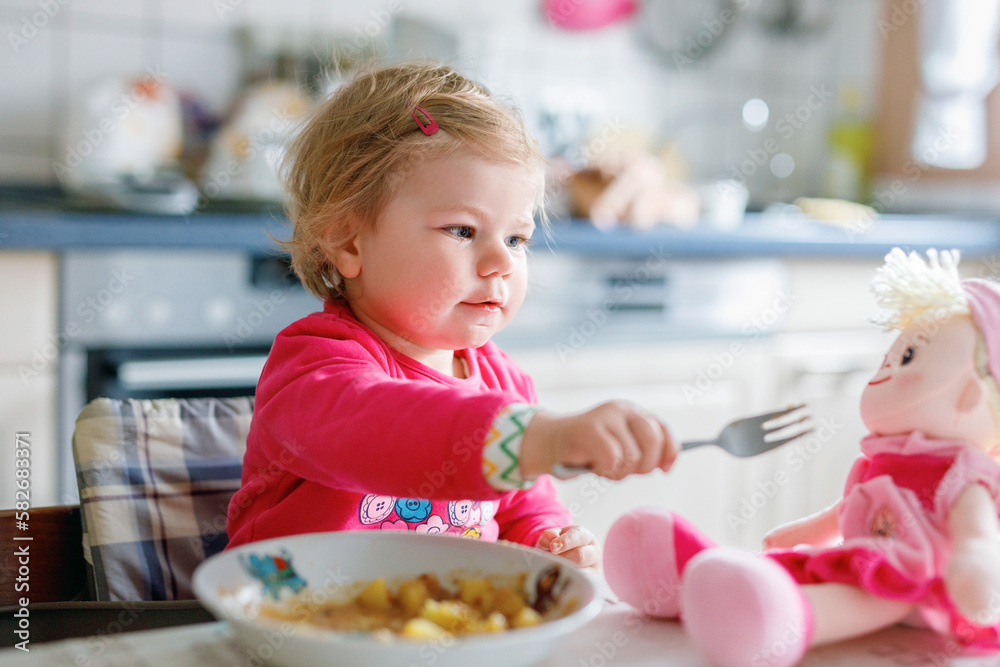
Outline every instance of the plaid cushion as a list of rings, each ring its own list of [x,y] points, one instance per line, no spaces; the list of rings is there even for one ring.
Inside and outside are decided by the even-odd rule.
[[[192,599],[191,576],[195,566],[227,545],[226,516],[230,499],[240,485],[242,460],[253,407],[253,397],[139,400],[96,399],[85,407],[76,420],[73,445],[80,496],[84,546],[90,597],[96,601]]]

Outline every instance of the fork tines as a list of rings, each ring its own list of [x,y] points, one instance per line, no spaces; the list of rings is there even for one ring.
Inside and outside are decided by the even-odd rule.
[[[762,423],[761,428],[765,431],[764,438],[765,442],[772,443],[779,441],[783,443],[805,435],[813,431],[815,426],[811,416],[805,408],[805,404],[800,404],[775,413],[770,413],[774,416]]]

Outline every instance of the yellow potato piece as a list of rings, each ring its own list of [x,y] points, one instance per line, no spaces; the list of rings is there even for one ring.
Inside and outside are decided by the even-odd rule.
[[[496,590],[493,602],[493,609],[501,613],[509,619],[513,617],[523,608],[527,606],[523,597],[511,588],[505,586]]]
[[[469,631],[479,633],[486,633],[501,632],[507,629],[508,625],[506,617],[502,614],[498,612],[493,612],[484,619],[476,621],[470,626]]]
[[[492,583],[484,579],[464,579],[459,582],[459,599],[478,611],[482,616],[486,616],[493,608],[494,592],[494,588]]]
[[[451,636],[451,634],[432,621],[418,617],[409,619],[404,625],[401,631],[401,635],[409,638],[425,640],[433,640]]]
[[[519,611],[510,621],[511,627],[516,628],[530,627],[542,623],[542,618],[538,612],[531,608],[526,606]]]
[[[358,602],[369,609],[381,611],[389,611],[392,607],[392,600],[384,577],[379,577],[371,582],[357,597]]]
[[[420,614],[424,618],[453,633],[465,632],[476,618],[472,609],[462,601],[443,601],[427,600]]]
[[[413,617],[418,615],[426,602],[431,596],[427,586],[423,581],[419,579],[407,580],[400,585],[398,595],[398,601],[401,607],[408,617]]]

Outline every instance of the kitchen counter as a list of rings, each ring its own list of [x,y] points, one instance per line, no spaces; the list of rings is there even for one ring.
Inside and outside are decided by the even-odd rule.
[[[1000,253],[1000,219],[915,215],[886,215],[867,224],[866,228],[847,229],[829,224],[811,221],[772,222],[761,214],[748,214],[745,224],[730,232],[701,227],[686,231],[666,226],[642,232],[625,229],[603,232],[584,221],[553,221],[551,236],[537,235],[536,253],[550,249],[587,256],[643,257],[654,251],[678,258],[768,257],[881,257],[895,246],[921,251],[930,247],[959,249],[965,257],[987,257]],[[242,206],[234,208],[215,203],[208,210],[187,216],[167,216],[92,210],[63,210],[55,200],[17,198],[0,189],[0,249],[27,249],[59,251],[80,249],[155,248],[239,249],[255,253],[268,253],[277,250],[276,240],[288,239],[289,231],[279,206]]]

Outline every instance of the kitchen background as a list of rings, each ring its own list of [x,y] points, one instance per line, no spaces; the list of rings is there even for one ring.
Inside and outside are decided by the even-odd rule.
[[[447,61],[518,105],[553,165],[552,213],[576,222],[557,224],[550,242],[535,250],[531,295],[515,325],[498,339],[534,377],[543,405],[572,412],[609,398],[633,399],[662,415],[681,437],[706,437],[737,416],[806,400],[817,418],[817,433],[799,444],[747,462],[708,450],[685,455],[672,473],[612,484],[586,476],[559,486],[578,521],[603,534],[614,517],[635,504],[665,504],[685,514],[720,542],[755,547],[768,527],[822,508],[836,498],[863,431],[857,409],[859,394],[889,339],[865,321],[872,308],[866,284],[888,248],[961,247],[967,275],[997,275],[999,241],[994,134],[957,142],[985,150],[982,167],[953,172],[926,164],[962,151],[924,152],[916,163],[910,150],[919,86],[919,13],[948,0],[705,0],[448,2],[296,0],[0,0],[0,322],[0,508],[13,506],[12,463],[16,430],[33,433],[33,505],[76,502],[69,446],[73,418],[94,395],[151,396],[215,380],[214,390],[248,393],[275,331],[319,305],[290,282],[267,234],[281,235],[270,164],[290,117],[310,104],[308,90],[331,90],[340,78],[323,67],[426,56]],[[181,127],[155,103],[124,114],[124,121],[103,131],[101,121],[136,84],[147,101],[177,94],[183,111],[183,174],[201,183],[199,195],[163,157],[180,149]],[[650,214],[601,212],[592,195],[616,176],[653,189]],[[620,14],[600,27],[580,27],[600,4]],[[107,176],[130,159],[147,167],[109,185]],[[971,44],[969,26],[995,30],[995,24],[974,15],[962,33]],[[294,86],[261,86],[264,78],[295,81]],[[985,106],[993,119],[998,96],[990,95]],[[623,176],[613,157],[636,168]],[[981,57],[986,83],[996,74]]]
[[[655,148],[677,141],[695,179],[726,177],[770,134],[792,160],[778,160],[780,179],[768,165],[756,170],[749,183],[756,194],[769,199],[824,192],[830,123],[839,118],[872,117],[879,69],[881,3],[874,0],[848,0],[836,3],[800,1],[799,24],[790,29],[781,22],[777,3],[755,0],[735,2],[644,2],[634,17],[594,30],[560,30],[547,21],[538,0],[514,0],[508,3],[302,0],[75,0],[69,1],[1,0],[0,25],[5,44],[0,75],[0,178],[8,182],[52,182],[53,163],[67,159],[67,111],[81,107],[81,98],[104,76],[155,73],[219,117],[237,100],[247,67],[238,35],[247,28],[263,53],[326,56],[334,45],[347,53],[370,49],[396,56],[441,56],[498,91],[519,100],[536,135],[552,153],[577,137],[572,122],[586,121],[579,134],[600,133],[606,126],[648,139]],[[764,99],[772,122],[746,124],[742,109],[750,99]],[[811,103],[790,132],[776,129],[776,121]],[[561,4],[570,17],[580,3],[567,0]]]

